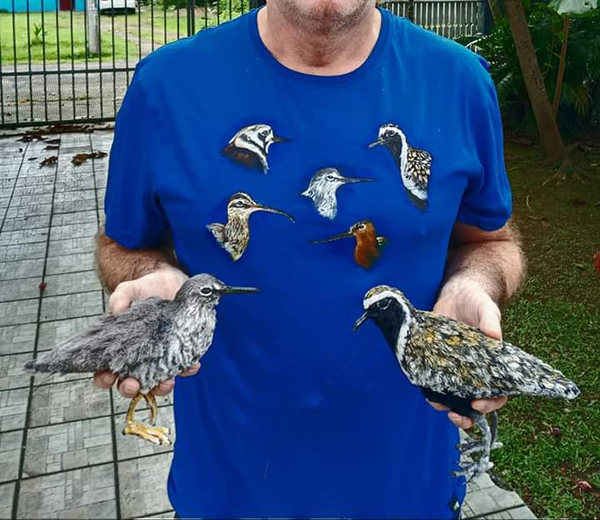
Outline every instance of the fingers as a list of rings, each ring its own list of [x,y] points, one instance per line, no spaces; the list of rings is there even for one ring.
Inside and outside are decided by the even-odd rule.
[[[108,389],[112,387],[112,386],[116,380],[117,376],[109,371],[103,371],[94,374],[93,376],[94,384],[99,387],[104,389]]]
[[[474,424],[472,420],[468,417],[462,416],[454,412],[449,412],[448,417],[450,420],[456,427],[464,429],[468,429],[472,428]]]
[[[152,393],[157,396],[165,396],[169,394],[173,389],[175,382],[172,378],[162,382],[158,385],[152,389]]]
[[[478,327],[486,335],[494,339],[500,340],[502,339],[501,318],[500,312],[496,305],[489,305],[481,313]]]
[[[500,397],[491,399],[486,399],[474,400],[471,404],[472,408],[481,413],[489,413],[498,409],[504,406],[507,402],[508,399],[505,395]]]
[[[121,282],[116,288],[109,298],[108,306],[111,313],[116,314],[122,312],[131,306],[132,301],[135,299],[136,285],[131,282]]]
[[[445,411],[449,410],[449,408],[439,403],[433,402],[427,399],[428,404],[438,411]]]
[[[136,396],[140,389],[140,385],[138,381],[132,378],[126,378],[121,381],[117,384],[117,388],[122,397],[131,399]]]
[[[133,399],[140,389],[140,384],[134,378],[127,378],[117,383],[117,388],[120,394],[125,398]],[[94,373],[93,379],[95,384],[99,387],[105,389],[110,389],[117,379],[117,375],[109,371]]]
[[[184,372],[180,374],[180,376],[185,377],[192,376],[198,373],[198,372],[200,368],[200,363],[195,363],[194,365]]]

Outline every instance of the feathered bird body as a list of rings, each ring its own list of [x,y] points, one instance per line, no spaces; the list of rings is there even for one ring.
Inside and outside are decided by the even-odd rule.
[[[482,455],[478,461],[467,466],[456,475],[463,474],[470,479],[493,466],[489,461],[490,451],[496,446],[497,420],[496,412],[492,412],[492,429],[488,425],[484,415],[470,407],[473,400],[503,396],[526,395],[573,399],[581,393],[576,385],[557,370],[534,356],[507,342],[494,340],[477,329],[447,317],[415,309],[400,290],[387,286],[377,286],[366,293],[363,304],[365,311],[356,323],[355,328],[371,318],[381,330],[401,369],[411,383],[420,388],[427,399],[447,406],[456,413],[473,418],[483,433],[483,439],[460,445],[462,453],[481,451]]]
[[[490,398],[506,395],[529,395],[573,399],[579,394],[578,387],[560,372],[538,358],[507,342],[492,339],[477,329],[458,321],[429,312],[416,310],[409,301],[399,290],[380,285],[365,296],[365,306],[376,305],[374,319],[384,334],[404,373],[414,385],[443,394],[449,394],[470,399]]]
[[[211,345],[216,324],[216,306],[223,294],[257,292],[255,288],[229,287],[209,274],[199,274],[185,281],[172,301],[153,297],[135,303],[128,309],[117,315],[105,314],[83,331],[71,337],[50,351],[25,364],[25,370],[31,373],[73,373],[111,371],[121,379],[132,377],[140,383],[140,391],[131,401],[126,417],[127,425],[122,433],[136,435],[155,444],[170,444],[168,428],[147,426],[141,423],[135,423],[133,418],[136,406],[142,397],[150,407],[150,425],[154,424],[158,411],[157,404],[152,389],[162,382],[186,371],[202,358]]]
[[[26,368],[35,372],[66,373],[110,371],[118,375],[120,379],[131,376],[140,382],[142,392],[147,392],[162,381],[172,377],[188,369],[204,355],[211,343],[216,323],[216,309],[162,300],[158,298],[150,298],[134,303],[128,311],[117,315],[105,314],[86,329],[58,345],[52,350],[27,364]]]
[[[249,289],[228,287],[210,275],[202,274],[191,278],[183,284],[173,301],[151,298],[136,302],[127,310],[119,314],[105,314],[81,332],[71,337],[52,350],[25,364],[25,369],[30,372],[62,373],[111,371],[121,378],[132,377],[139,381],[143,392],[147,392],[159,383],[187,370],[203,356],[211,345],[216,324],[216,307],[221,295],[232,292],[257,292]]]

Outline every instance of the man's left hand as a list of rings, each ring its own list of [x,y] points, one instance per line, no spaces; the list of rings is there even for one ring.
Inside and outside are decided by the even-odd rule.
[[[485,334],[497,340],[502,340],[501,321],[501,314],[497,305],[478,283],[471,281],[456,281],[450,285],[445,286],[442,291],[438,300],[433,308],[433,312],[461,321],[479,329]],[[497,397],[499,398],[474,400],[472,404],[472,408],[482,413],[489,413],[500,408],[506,404],[508,397]],[[474,426],[473,419],[451,412],[447,415],[455,426],[466,429]],[[431,406],[440,411],[449,409],[437,403],[430,402]]]

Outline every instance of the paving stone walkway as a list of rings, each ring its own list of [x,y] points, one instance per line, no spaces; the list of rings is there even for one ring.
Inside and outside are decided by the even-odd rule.
[[[107,158],[88,161],[77,167],[70,163],[75,153],[110,150],[112,131],[97,131],[90,134],[62,134],[59,151],[45,150],[47,143],[41,141],[19,142],[15,136],[0,138],[0,518],[121,518],[154,517],[172,518],[173,514],[165,490],[171,455],[171,447],[156,447],[134,437],[123,437],[120,433],[128,403],[116,393],[96,389],[87,375],[29,377],[20,370],[24,363],[86,325],[106,308],[107,301],[93,271],[94,234],[103,220],[103,200],[106,186]],[[470,486],[463,512],[465,518],[521,519],[535,518],[517,494],[496,487],[485,474]],[[159,424],[172,427],[172,404],[169,398],[160,398]],[[56,164],[40,167],[40,162],[51,155],[59,155]]]

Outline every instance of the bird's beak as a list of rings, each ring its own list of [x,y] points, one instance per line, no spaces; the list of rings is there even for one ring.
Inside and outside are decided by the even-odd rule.
[[[281,210],[272,207],[259,205],[260,206],[257,206],[260,210],[284,216],[290,220],[294,223],[295,223],[295,219],[289,214]]]
[[[372,182],[375,180],[371,178],[346,178],[345,177],[344,182],[350,184],[354,183],[367,182]]]
[[[367,310],[357,319],[355,323],[353,328],[353,332],[356,332],[364,323],[370,317],[369,314],[368,310]]]
[[[273,142],[276,143],[280,143],[287,142],[291,141],[291,139],[273,134]]]
[[[325,239],[319,240],[315,240],[309,241],[312,243],[318,244],[319,243],[326,243],[345,238],[349,238],[353,236],[352,232],[348,231],[346,232],[337,234],[331,237]]]
[[[225,287],[219,291],[221,295],[225,294],[246,293],[259,293],[260,291],[259,289],[251,287],[241,287],[231,286],[227,286]]]
[[[384,144],[384,140],[382,138],[378,138],[377,140],[368,145],[368,148],[372,148],[378,145],[382,145]]]

